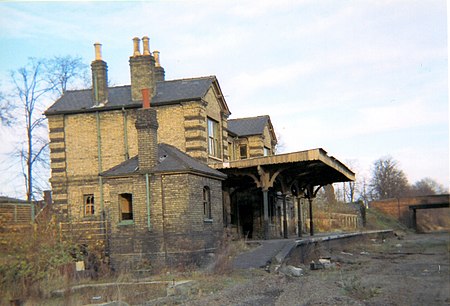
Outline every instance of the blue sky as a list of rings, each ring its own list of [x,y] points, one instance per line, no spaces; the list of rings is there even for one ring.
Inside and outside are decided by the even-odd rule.
[[[79,55],[89,64],[94,58],[93,42],[103,43],[103,58],[108,63],[110,79],[114,85],[129,84],[128,58],[132,53],[132,38],[149,35],[151,50],[160,50],[162,64],[166,71],[166,79],[212,75],[217,76],[233,118],[266,114],[270,116],[286,152],[310,149],[320,147],[343,162],[351,164],[359,177],[369,176],[372,163],[378,158],[389,155],[399,161],[411,184],[424,177],[431,177],[447,187],[449,180],[449,160],[447,10],[446,1],[327,1],[264,0],[260,1],[158,1],[134,2],[0,2],[0,84],[7,89],[9,71],[25,65],[28,57],[51,57],[55,55]],[[21,196],[21,181],[11,180],[16,170],[12,169],[0,173],[0,194]],[[2,146],[0,153],[6,153],[20,134],[1,127]]]

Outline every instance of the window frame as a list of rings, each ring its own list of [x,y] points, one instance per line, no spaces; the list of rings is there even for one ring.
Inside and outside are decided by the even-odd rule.
[[[207,117],[207,123],[208,145],[208,155],[217,158],[221,158],[221,153],[220,130],[219,122],[209,117]]]
[[[203,204],[203,217],[204,221],[208,222],[212,222],[213,218],[212,219],[212,214],[211,195],[211,191],[209,187],[204,185],[203,190],[202,200]]]
[[[83,213],[84,217],[90,217],[95,216],[95,198],[94,194],[84,194],[83,197]]]
[[[133,197],[132,193],[125,193],[127,192],[118,194],[119,214],[119,219],[120,223],[133,223],[134,221],[133,206]],[[124,212],[124,208],[123,204],[126,204],[128,207],[127,212]],[[126,214],[128,215],[123,215]]]
[[[245,159],[249,158],[248,157],[248,148],[247,144],[240,144],[239,147],[239,156],[240,160]],[[245,148],[245,157],[243,157],[242,153],[242,149]]]

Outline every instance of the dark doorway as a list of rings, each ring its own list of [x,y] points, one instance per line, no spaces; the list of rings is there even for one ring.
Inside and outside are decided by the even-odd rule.
[[[253,234],[253,212],[252,205],[248,205],[250,204],[248,202],[247,205],[242,205],[238,206],[239,208],[239,222],[241,226],[242,230],[242,235],[247,238],[252,238]]]

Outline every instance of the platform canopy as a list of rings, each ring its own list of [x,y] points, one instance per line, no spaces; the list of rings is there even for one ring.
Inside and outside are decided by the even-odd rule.
[[[309,186],[323,186],[338,182],[346,182],[355,180],[355,174],[346,166],[338,160],[333,157],[328,156],[326,150],[320,149],[315,149],[290,153],[246,159],[214,164],[210,166],[228,174],[228,181],[240,181],[239,177],[243,176],[247,176],[251,177],[256,185],[264,190],[274,186],[274,182],[278,179],[281,183],[283,188],[290,188],[294,185],[301,190]]]

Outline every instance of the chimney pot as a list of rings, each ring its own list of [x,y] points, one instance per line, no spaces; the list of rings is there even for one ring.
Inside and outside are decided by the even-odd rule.
[[[139,56],[141,55],[140,50],[140,39],[138,37],[134,37],[136,38],[133,38],[133,42],[134,48],[133,56]]]
[[[146,36],[145,35],[142,39],[143,43],[143,55],[151,55],[150,51],[149,42],[149,38]]]
[[[153,53],[153,55],[155,59],[155,67],[159,67],[161,66],[160,63],[160,52],[156,50]]]
[[[152,94],[152,89],[150,88],[145,88],[141,90],[142,94],[143,102],[143,109],[147,109],[150,108],[150,98]]]
[[[97,42],[94,44],[95,52],[95,60],[102,60],[102,56],[101,49],[102,44],[101,44]]]

